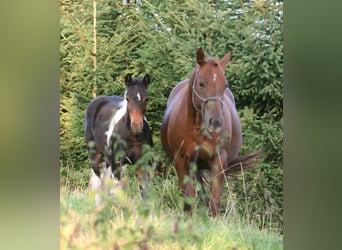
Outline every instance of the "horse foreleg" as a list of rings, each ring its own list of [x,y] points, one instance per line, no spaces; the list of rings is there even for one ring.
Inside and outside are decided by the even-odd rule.
[[[202,205],[208,207],[209,201],[208,194],[206,192],[204,180],[205,177],[203,175],[204,173],[202,171],[198,170],[196,172],[196,177],[198,182],[200,183],[201,187],[200,192],[200,196],[202,203]]]
[[[90,152],[94,150],[95,149],[90,149],[89,154],[90,163],[91,167],[90,180],[90,186],[91,190],[99,189],[98,188],[100,185],[101,187],[101,182],[100,165],[102,158],[102,154],[97,152]]]
[[[91,170],[90,177],[90,187],[91,191],[95,192],[95,205],[99,205],[99,204],[101,201],[101,197],[99,193],[101,189],[101,180],[100,167],[99,167],[102,157],[103,156],[99,153],[95,153],[92,155],[90,155]]]
[[[96,146],[94,141],[90,141],[87,143],[88,153],[89,157],[90,165],[95,174],[100,178],[100,164],[102,160],[103,155],[98,151],[97,150]]]
[[[121,167],[124,155],[124,145],[120,142],[120,138],[118,138],[118,135],[114,134],[113,134],[111,138],[110,145],[111,145],[110,152],[108,152],[108,156],[111,168],[111,170],[117,180],[120,180],[121,178]],[[119,160],[119,165],[118,163]]]
[[[177,160],[174,162],[179,181],[179,185],[183,196],[185,198],[184,205],[184,211],[190,212],[191,213],[194,207],[194,201],[192,200],[188,200],[189,198],[192,199],[195,197],[195,188],[193,183],[194,179],[194,173],[193,171],[189,169],[189,164],[187,160],[182,157],[177,157]]]
[[[220,213],[220,197],[221,195],[224,178],[223,163],[227,162],[226,161],[226,154],[224,153],[222,154],[217,156],[210,165],[212,177],[211,184],[211,196],[209,202],[209,212],[211,216],[215,217],[219,215]]]
[[[223,179],[223,175],[224,174],[220,173],[219,167],[216,165],[215,165],[212,170],[212,177],[211,190],[211,194],[209,202],[209,211],[210,215],[214,217],[220,214],[220,197],[222,190]]]
[[[93,169],[91,169],[90,180],[90,185],[91,191],[95,193],[95,204],[97,207],[100,203],[102,199],[100,194],[101,188],[101,180],[99,176],[95,173]]]
[[[144,198],[144,193],[147,187],[148,177],[148,173],[144,168],[147,166],[137,166],[137,174],[139,182],[139,187],[142,198]]]

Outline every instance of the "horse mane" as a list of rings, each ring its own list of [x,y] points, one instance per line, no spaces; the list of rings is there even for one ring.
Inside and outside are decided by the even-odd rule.
[[[193,70],[191,74],[190,73],[189,81],[189,86],[191,81],[191,85],[193,83],[195,76],[196,72],[198,69],[198,64]]]

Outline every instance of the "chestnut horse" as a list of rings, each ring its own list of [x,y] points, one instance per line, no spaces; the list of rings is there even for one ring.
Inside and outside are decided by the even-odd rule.
[[[127,163],[134,164],[142,156],[142,145],[145,144],[153,145],[150,128],[144,115],[148,97],[147,88],[150,81],[149,74],[142,79],[138,78],[132,79],[131,74],[127,74],[125,78],[126,89],[124,98],[115,95],[111,96],[99,96],[90,103],[87,109],[86,116],[86,120],[85,139],[87,144],[91,169],[90,187],[94,191],[98,191],[103,184],[104,177],[115,177],[120,180],[120,172],[122,165]],[[146,181],[148,173],[138,166],[137,166],[138,177],[141,185]],[[100,166],[104,161],[106,168],[105,175],[101,175]],[[96,205],[100,202],[101,198],[98,194],[95,198]]]
[[[196,54],[197,65],[193,70],[190,78],[179,82],[172,90],[169,96],[161,128],[161,140],[163,147],[175,166],[183,196],[194,198],[195,194],[194,177],[201,183],[204,193],[202,170],[208,169],[211,173],[210,184],[210,200],[203,200],[209,207],[209,214],[216,217],[220,212],[220,198],[225,172],[234,172],[251,166],[250,161],[258,155],[254,153],[242,156],[238,155],[242,142],[242,134],[240,122],[233,95],[229,87],[224,71],[230,60],[230,53],[226,53],[224,57],[220,60],[209,57],[205,58],[203,50],[199,48]],[[185,202],[185,211],[191,211],[195,206]],[[192,168],[193,163],[197,164],[197,168]]]

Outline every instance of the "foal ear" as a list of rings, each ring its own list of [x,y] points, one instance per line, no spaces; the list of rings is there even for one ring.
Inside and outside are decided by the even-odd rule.
[[[150,82],[150,78],[149,74],[146,74],[144,78],[143,77],[143,82],[146,87],[148,86]]]
[[[131,75],[130,73],[126,75],[125,78],[125,82],[126,86],[129,86],[131,84],[132,80],[132,73]]]
[[[227,67],[225,66],[227,66],[229,62],[231,57],[231,53],[229,52],[227,53],[226,53],[224,57],[221,59],[220,64],[223,69]]]
[[[204,63],[205,59],[204,53],[202,49],[203,48],[199,48],[196,53],[196,59],[198,64],[201,65]]]

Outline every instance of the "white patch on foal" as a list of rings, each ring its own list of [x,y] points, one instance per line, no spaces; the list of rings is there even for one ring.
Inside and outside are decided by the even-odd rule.
[[[138,101],[141,101],[141,97],[139,92],[138,91],[137,96]]]
[[[94,191],[95,197],[95,206],[99,206],[102,201],[102,195],[109,194],[114,195],[118,193],[120,189],[122,189],[120,181],[116,178],[114,176],[111,170],[111,167],[107,167],[101,174],[101,178],[98,177],[93,170],[94,169],[91,169],[90,180],[90,188],[93,193]]]
[[[118,191],[115,190],[120,186],[120,183],[118,179],[113,175],[111,167],[107,167],[105,171],[104,176],[101,178],[103,183],[104,190],[106,194],[114,194]]]
[[[109,142],[112,134],[114,130],[115,126],[122,118],[125,114],[127,109],[126,92],[125,95],[125,96],[123,101],[119,104],[120,108],[117,110],[115,114],[112,118],[110,122],[109,128],[108,129],[105,133],[107,137],[107,144],[109,147]]]
[[[101,189],[102,182],[100,178],[96,175],[93,169],[91,169],[90,180],[90,185],[91,191],[95,192],[95,204],[96,206],[100,204],[102,199],[100,194],[99,193],[99,192]]]

